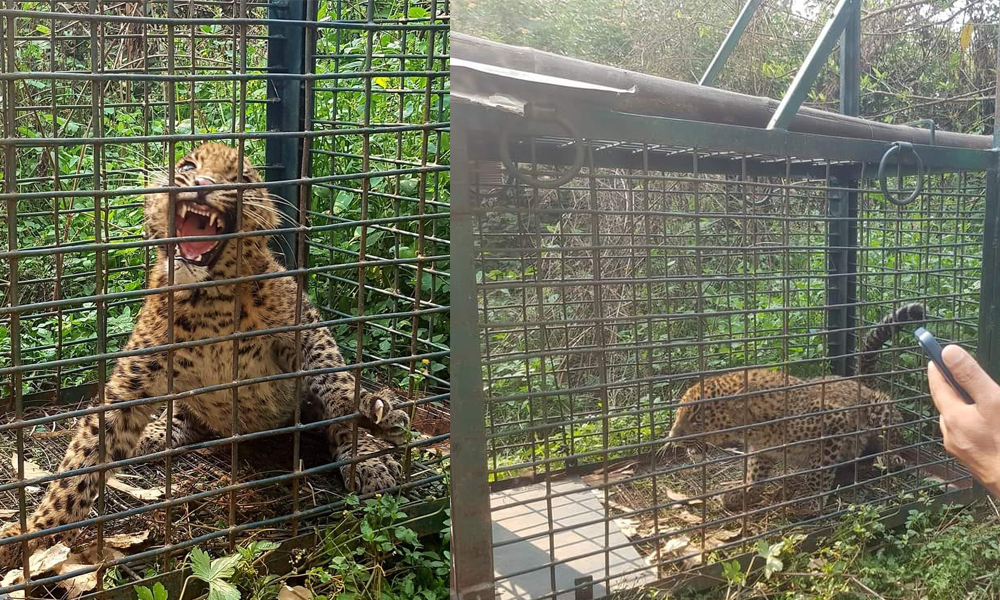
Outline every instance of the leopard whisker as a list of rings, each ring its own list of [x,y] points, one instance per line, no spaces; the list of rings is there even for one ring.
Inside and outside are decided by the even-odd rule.
[[[280,211],[275,208],[251,201],[244,200],[245,204],[273,213],[280,221],[283,220],[290,224],[294,225],[298,223],[290,216]]]
[[[268,191],[267,193],[272,202],[283,204],[298,212],[299,208],[289,201],[278,195],[272,192]]]

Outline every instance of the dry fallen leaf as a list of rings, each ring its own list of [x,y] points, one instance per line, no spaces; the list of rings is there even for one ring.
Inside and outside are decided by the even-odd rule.
[[[18,514],[18,509],[0,509],[0,519],[5,519],[14,516]]]
[[[154,488],[148,489],[138,488],[124,483],[114,476],[107,480],[107,486],[122,492],[136,499],[143,500],[156,500],[162,498],[165,492],[162,488]],[[51,473],[41,468],[30,460],[24,460],[24,473],[25,479],[31,479],[50,475]],[[16,453],[11,456],[11,464],[16,472],[18,465],[18,458]],[[30,485],[27,489],[34,491],[40,489]]]
[[[62,543],[58,543],[50,547],[35,552],[29,559],[29,566],[34,578],[49,572],[65,562],[70,555],[70,549]],[[0,587],[4,587],[24,583],[23,569],[15,569],[8,572],[0,583]],[[10,597],[17,600],[23,600],[25,592],[21,591],[10,592]]]
[[[41,468],[30,460],[24,460],[24,475],[25,479],[32,479],[45,476],[52,474],[51,473]],[[18,455],[15,453],[11,455],[11,463],[15,472],[18,470]]]
[[[635,519],[627,518],[618,518],[614,520],[620,530],[626,537],[631,538],[635,537],[638,533],[639,524]]]
[[[29,460],[24,460],[24,478],[27,480],[50,475],[51,473],[41,468],[37,465]],[[18,467],[18,456],[15,452],[11,457],[11,464],[16,474]],[[36,493],[41,491],[41,488],[37,486],[26,486],[25,490],[31,493]]]
[[[107,486],[127,494],[132,497],[141,500],[154,500],[162,498],[166,491],[162,488],[151,488],[147,489],[134,487],[123,482],[116,477],[112,477],[107,482]]]
[[[701,504],[704,499],[693,499],[686,495],[670,489],[664,489],[662,491],[668,499],[682,505],[688,505]]]
[[[47,439],[59,437],[69,436],[73,434],[74,430],[70,428],[64,428],[51,431],[35,432],[30,434],[32,438],[41,439]]]
[[[76,577],[58,582],[58,586],[66,590],[66,597],[71,600],[79,597],[95,589],[97,584],[97,572],[93,571]],[[57,567],[56,574],[61,575],[92,566],[94,565],[83,562],[76,562],[74,561],[83,558],[76,555],[70,555],[69,559]]]
[[[615,483],[631,477],[634,473],[634,468],[635,462],[620,467],[607,473],[607,484]],[[602,470],[589,475],[582,477],[583,482],[587,485],[591,487],[599,486],[605,484],[604,471]]]
[[[0,582],[0,587],[6,587],[24,582],[22,577],[23,573],[22,569],[14,569],[9,571]],[[24,596],[24,590],[19,590],[17,591],[13,591],[8,594],[10,598],[18,600],[23,600]]]
[[[300,586],[291,587],[284,585],[277,595],[277,600],[311,600],[314,596],[307,588]]]
[[[679,510],[670,514],[669,518],[676,519],[688,524],[699,524],[703,522],[702,517],[683,510]],[[661,527],[665,524],[661,519]]]
[[[133,534],[117,534],[104,537],[105,546],[122,550],[129,550],[145,544],[150,541],[152,531],[147,530]]]
[[[690,542],[689,538],[683,536],[679,536],[670,539],[661,546],[661,554],[674,554],[687,547]]]
[[[96,546],[92,545],[82,552],[69,554],[64,562],[54,567],[55,574],[62,575],[122,558],[126,555],[122,552],[113,548],[105,548],[103,556],[97,552]],[[98,581],[98,574],[96,570],[57,583],[57,586],[65,590],[67,600],[73,600],[95,589]]]
[[[50,571],[66,560],[70,554],[70,549],[62,543],[57,544],[34,553],[29,560],[29,566],[32,573],[40,574]]]
[[[736,531],[720,530],[714,532],[706,535],[704,547],[706,552],[711,550],[717,547],[722,546],[740,538],[743,534],[742,529]]]

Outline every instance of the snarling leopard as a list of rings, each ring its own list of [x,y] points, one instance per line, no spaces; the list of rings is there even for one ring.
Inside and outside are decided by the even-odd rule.
[[[146,238],[159,241],[148,287],[159,292],[146,296],[134,329],[103,390],[108,406],[194,390],[196,395],[175,399],[171,415],[162,408],[164,404],[130,404],[106,411],[104,419],[104,450],[100,449],[100,418],[95,412],[81,418],[59,468],[60,473],[167,449],[167,419],[171,422],[170,446],[175,448],[210,439],[263,431],[293,425],[297,404],[318,420],[337,420],[325,430],[334,461],[347,461],[339,470],[346,483],[363,494],[394,487],[401,478],[403,468],[388,449],[409,440],[409,415],[398,406],[402,399],[387,387],[373,393],[357,385],[329,331],[291,276],[279,276],[284,270],[269,248],[269,236],[263,232],[279,228],[277,201],[266,191],[255,168],[244,158],[241,172],[239,151],[226,145],[210,143],[199,146],[176,164],[173,190],[146,194],[144,217]],[[89,515],[98,492],[99,470],[52,480],[41,503],[27,521],[27,534],[82,521]],[[18,521],[0,530],[0,569],[20,565],[22,542],[4,544],[5,539],[22,533]],[[268,378],[298,371],[319,371],[303,378],[297,397],[295,378]],[[53,536],[45,535],[28,540],[29,553],[53,541]],[[237,431],[233,431],[234,381],[256,381],[236,388]],[[79,528],[55,536],[69,542]],[[176,238],[168,239],[171,207]],[[300,329],[296,346],[295,324],[315,327]],[[167,344],[175,345],[168,363]],[[168,364],[172,364],[172,382],[168,383]],[[174,249],[173,261],[168,260],[168,247]],[[364,424],[364,429],[353,427],[352,420]]]
[[[821,507],[826,498],[822,492],[833,489],[837,470],[865,456],[877,456],[874,460],[881,468],[894,469],[901,466],[901,458],[891,450],[901,445],[900,426],[902,421],[900,413],[886,394],[873,388],[870,381],[879,351],[904,323],[913,323],[925,320],[924,306],[911,303],[889,314],[864,338],[856,377],[825,376],[806,380],[769,369],[738,370],[706,378],[690,387],[681,398],[669,436],[668,447],[685,448],[690,455],[701,455],[705,444],[722,445],[732,444],[743,445],[747,455],[745,486],[723,494],[723,505],[732,510],[758,503],[762,499],[765,486],[760,482],[771,476],[777,462],[784,459],[787,471],[798,474],[783,478],[788,484],[778,491],[785,497],[818,499]]]

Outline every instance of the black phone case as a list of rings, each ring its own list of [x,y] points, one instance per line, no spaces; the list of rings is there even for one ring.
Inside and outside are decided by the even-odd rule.
[[[922,326],[915,330],[915,335],[919,343],[924,351],[942,373],[950,384],[959,394],[967,404],[975,404],[975,402],[967,392],[957,383],[949,369],[945,366],[942,355],[942,349],[934,336]]]

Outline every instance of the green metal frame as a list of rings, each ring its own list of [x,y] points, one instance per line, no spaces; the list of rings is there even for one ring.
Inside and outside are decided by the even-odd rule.
[[[840,0],[831,18],[824,27],[767,126],[768,129],[787,129],[815,81],[816,76],[824,65],[837,40],[845,30],[852,19],[859,13],[861,0]],[[859,41],[860,35],[853,36]]]
[[[452,428],[451,444],[452,488],[460,494],[461,502],[453,503],[451,518],[454,531],[461,533],[452,536],[452,582],[453,598],[460,600],[494,600],[493,571],[493,554],[486,444],[486,420],[478,330],[478,315],[473,230],[476,208],[471,196],[470,163],[462,161],[468,156],[467,128],[461,127],[452,132],[453,156],[459,157],[459,168],[452,170],[452,244],[458,251],[452,253],[452,382],[452,386],[462,390],[461,401],[452,404],[451,422]],[[466,106],[453,106],[453,119],[460,123],[471,123],[472,116]]]
[[[594,152],[595,165],[617,164],[642,168],[642,159],[634,150],[642,144],[663,145],[740,153],[765,153],[771,156],[804,159],[791,165],[792,174],[813,172],[818,175],[826,172],[805,163],[806,159],[825,159],[850,163],[841,168],[843,176],[860,175],[863,168],[873,174],[887,149],[893,145],[889,142],[798,133],[786,130],[774,130],[613,112],[590,106],[559,106],[559,113],[567,121],[574,123],[581,138],[589,140],[628,141],[632,146],[617,144]],[[536,144],[537,163],[572,166],[576,153],[575,145],[566,143],[566,131],[555,122],[538,121],[525,128],[522,117],[501,110],[488,111],[476,110],[455,95],[451,104],[470,118],[479,132],[498,132],[514,126],[512,137],[547,137],[559,140],[548,146]],[[959,170],[991,170],[996,168],[996,155],[993,151],[913,144],[928,172]],[[739,162],[722,155],[699,158],[699,169],[706,173],[739,173]],[[477,135],[467,137],[470,149],[499,156],[496,136]],[[784,174],[785,165],[755,164],[747,175],[779,176]],[[513,159],[528,162],[531,149],[523,144],[509,150]],[[669,168],[672,163],[669,156],[664,156],[661,163],[650,164],[650,169]],[[689,164],[687,158],[672,162],[676,165]],[[913,166],[903,165],[904,174]]]
[[[698,84],[704,86],[713,86],[718,75],[724,67],[727,60],[737,46],[750,21],[763,0],[748,0],[741,11],[706,71]]]
[[[831,18],[825,25],[768,125],[767,129],[787,129],[815,81],[816,76],[826,61],[838,38],[840,39],[841,89],[841,112],[846,115],[858,116],[860,106],[860,49],[861,31],[860,24],[862,0],[840,0]],[[703,86],[713,86],[729,57],[738,45],[742,36],[760,5],[762,0],[748,0],[698,83]]]
[[[305,131],[304,111],[305,95],[303,87],[304,75],[307,71],[305,42],[306,38],[307,4],[305,0],[290,2],[273,2],[269,7],[269,18],[274,20],[269,26],[268,72],[284,75],[299,75],[303,77],[270,77],[267,84],[268,101],[266,115],[268,131]],[[293,181],[299,178],[302,161],[302,139],[294,137],[267,138],[265,155],[267,164],[272,167],[264,173],[268,181]],[[292,183],[284,183],[271,190],[278,196],[288,201],[277,205],[286,218],[285,225],[297,223],[299,219],[295,209],[299,204],[300,185]],[[274,244],[283,257],[285,268],[296,268],[297,233],[291,231],[274,237]]]

